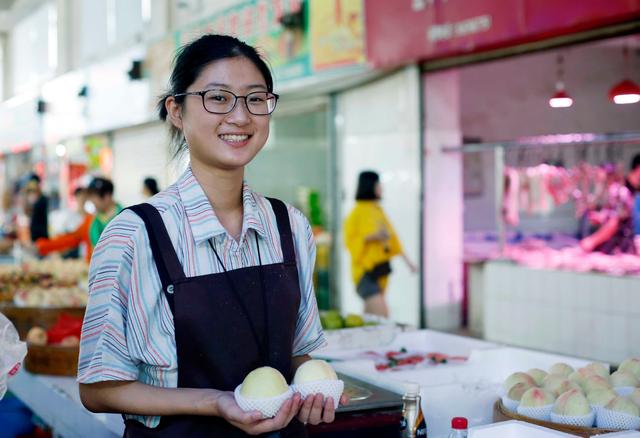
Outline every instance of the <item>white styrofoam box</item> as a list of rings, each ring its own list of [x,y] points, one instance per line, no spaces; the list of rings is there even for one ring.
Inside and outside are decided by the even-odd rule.
[[[469,438],[493,438],[497,437],[504,438],[554,438],[558,437],[575,438],[575,436],[563,432],[524,422],[513,420],[504,422],[496,423],[483,426],[473,427],[469,429]]]
[[[640,438],[640,432],[636,431],[620,431],[622,432],[618,432],[603,434],[592,435],[592,438],[600,437],[613,438],[623,437],[626,438]]]

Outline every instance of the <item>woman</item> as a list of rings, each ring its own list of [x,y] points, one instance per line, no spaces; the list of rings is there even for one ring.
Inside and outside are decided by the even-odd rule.
[[[391,224],[384,213],[379,203],[382,191],[378,174],[371,171],[360,172],[356,194],[356,204],[345,221],[344,228],[345,242],[351,256],[352,275],[357,292],[364,301],[366,313],[389,317],[389,312],[384,296],[388,280],[388,276],[391,272],[390,259],[397,255],[401,255],[412,273],[416,272],[416,267],[403,252],[401,244]]]
[[[243,412],[235,402],[232,390],[255,368],[268,365],[278,369],[289,381],[298,366],[309,358],[308,354],[325,343],[319,320],[312,282],[315,248],[309,222],[297,209],[253,192],[243,181],[245,166],[258,154],[268,138],[270,116],[277,102],[270,71],[255,49],[230,36],[205,35],[182,48],[175,60],[169,91],[159,102],[160,119],[168,121],[175,144],[189,153],[190,165],[177,182],[144,204],[125,210],[108,225],[94,251],[90,272],[90,296],[83,328],[78,376],[82,401],[89,410],[125,413],[126,437],[213,436],[235,437],[280,431],[273,436],[296,437],[305,435],[303,423],[333,422],[335,405],[318,394],[302,403],[299,394],[287,401],[273,419],[261,419],[259,412]]]

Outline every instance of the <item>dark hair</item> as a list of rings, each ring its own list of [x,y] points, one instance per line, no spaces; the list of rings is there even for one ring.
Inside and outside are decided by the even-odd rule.
[[[144,187],[153,195],[157,194],[159,191],[157,181],[152,177],[148,177],[144,178],[143,183]]]
[[[356,200],[375,200],[379,199],[375,192],[375,187],[379,180],[379,176],[377,172],[371,171],[364,171],[359,174],[358,183],[356,193]]]
[[[637,153],[632,159],[631,164],[630,171],[634,171],[639,165],[640,167],[640,153]]]
[[[193,83],[204,68],[211,63],[223,59],[241,57],[245,57],[255,65],[264,78],[269,92],[273,92],[273,80],[271,72],[266,62],[260,55],[255,48],[234,37],[226,35],[206,34],[180,48],[176,54],[173,64],[173,69],[170,79],[169,89],[158,101],[157,108],[160,120],[166,121],[168,115],[165,105],[166,98],[177,94],[186,92],[187,88]],[[183,134],[181,130],[171,124],[170,131],[173,158],[177,157],[186,147]],[[182,103],[185,96],[175,97],[176,103]]]
[[[88,193],[90,194],[99,196],[101,198],[108,194],[112,195],[114,190],[114,186],[112,182],[108,179],[100,177],[95,177],[89,184],[87,188]]]

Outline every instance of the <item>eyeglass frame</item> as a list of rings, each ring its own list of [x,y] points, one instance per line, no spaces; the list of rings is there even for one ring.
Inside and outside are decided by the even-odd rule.
[[[203,107],[208,113],[212,114],[223,115],[231,113],[235,108],[239,98],[244,99],[245,107],[250,114],[257,116],[262,116],[271,115],[275,111],[279,97],[281,97],[277,94],[269,91],[255,91],[243,96],[237,95],[231,91],[219,88],[207,89],[207,90],[178,93],[173,95],[174,98],[192,95],[197,95],[201,97]],[[234,96],[234,102],[229,111],[225,112],[212,112],[206,108],[204,97],[206,93],[211,91],[224,91]],[[275,103],[272,111],[266,114],[256,114],[252,112],[247,103],[247,97],[256,93],[269,93],[275,97]]]

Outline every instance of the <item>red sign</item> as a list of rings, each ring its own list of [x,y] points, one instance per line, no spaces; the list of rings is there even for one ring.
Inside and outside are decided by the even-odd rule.
[[[577,32],[640,18],[640,0],[417,0],[365,0],[365,15],[367,34],[367,54],[369,61],[377,67],[389,67],[417,61],[441,58],[509,46]]]

